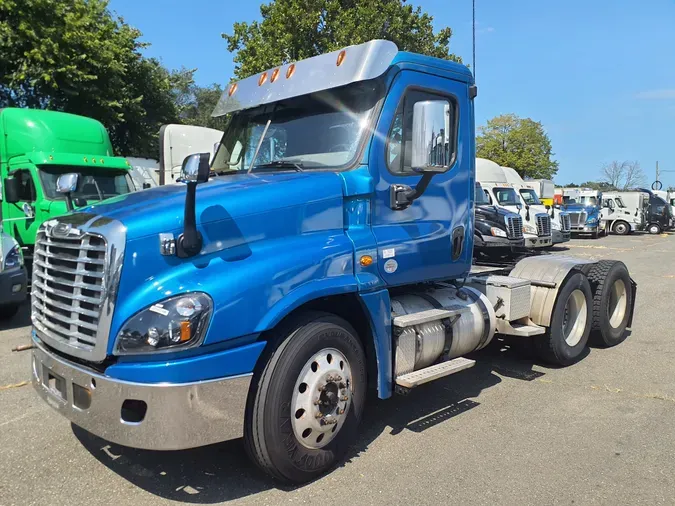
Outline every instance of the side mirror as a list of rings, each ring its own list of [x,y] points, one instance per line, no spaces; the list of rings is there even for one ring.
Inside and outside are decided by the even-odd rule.
[[[422,178],[414,189],[406,185],[395,184],[390,187],[390,207],[395,210],[402,210],[408,207],[425,192],[432,177],[437,174],[446,172],[450,168],[452,151],[454,146],[454,138],[451,134],[450,115],[450,104],[445,100],[429,100],[415,103],[413,109],[413,119],[411,155],[411,164],[414,171],[422,174]]]
[[[152,187],[153,186],[149,183],[145,182],[144,184],[143,182],[142,188],[144,189],[148,189]]]
[[[196,226],[196,188],[197,184],[208,181],[210,170],[209,160],[210,156],[208,153],[192,154],[185,158],[182,165],[181,172],[180,181],[185,182],[187,187],[184,214],[184,232],[177,238],[176,245],[176,255],[182,258],[188,258],[197,255],[201,250],[203,243],[203,239]]]
[[[210,157],[209,153],[191,154],[185,158],[182,163],[180,179],[183,182],[190,183],[188,182],[202,183],[208,181],[210,169],[209,161]]]
[[[74,207],[83,207],[87,205],[87,200],[81,197],[76,197],[73,201]]]
[[[79,179],[79,174],[75,173],[67,173],[59,176],[56,183],[56,190],[57,192],[65,195],[66,201],[67,210],[72,211],[74,207],[72,198],[71,193],[76,191],[78,185]]]
[[[20,182],[15,176],[11,176],[5,179],[4,185],[5,193],[5,198],[6,202],[11,203],[16,203],[20,201]]]
[[[545,204],[545,208],[547,211],[551,209],[551,206],[547,204],[546,206]]]
[[[26,203],[24,203],[22,207],[22,210],[25,216],[29,219],[33,219],[35,216],[35,212],[33,208],[30,204]]]

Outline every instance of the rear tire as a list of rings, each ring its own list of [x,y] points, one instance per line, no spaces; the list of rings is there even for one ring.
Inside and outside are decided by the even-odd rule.
[[[657,224],[650,224],[648,227],[648,232],[653,235],[656,235],[661,233],[661,227]]]
[[[586,349],[592,322],[592,294],[589,282],[583,273],[578,272],[571,275],[564,284],[557,296],[554,306],[550,326],[544,334],[534,338],[535,346],[541,359],[553,365],[568,366],[578,361]]]
[[[303,315],[292,324],[280,332],[277,348],[271,353],[264,369],[255,376],[249,395],[244,426],[244,443],[249,456],[264,472],[285,483],[305,483],[317,478],[339,462],[355,438],[364,407],[366,391],[366,365],[364,351],[355,331],[345,320],[327,313],[311,312]]]
[[[594,346],[607,347],[614,346],[624,341],[628,335],[627,328],[633,301],[630,276],[624,263],[619,261],[603,260],[593,266],[588,274],[593,293],[593,314],[590,341]]]
[[[613,232],[617,234],[618,235],[626,235],[631,232],[630,231],[630,227],[627,222],[621,221],[617,221],[613,226]]]

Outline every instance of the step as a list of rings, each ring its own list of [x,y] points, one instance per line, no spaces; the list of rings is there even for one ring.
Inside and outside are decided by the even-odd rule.
[[[496,319],[496,331],[500,334],[522,337],[530,337],[542,334],[547,330],[545,328],[537,325],[528,320],[528,324],[524,324],[516,322],[510,322],[500,319]]]
[[[420,312],[397,316],[393,318],[393,325],[399,328],[403,328],[435,321],[455,317],[471,310],[467,307],[463,306],[457,306],[456,308],[442,309],[432,309]]]
[[[454,359],[427,367],[410,373],[405,374],[396,378],[396,384],[402,387],[410,389],[425,383],[453,374],[472,367],[475,365],[475,360],[468,359],[463,357],[459,357]]]

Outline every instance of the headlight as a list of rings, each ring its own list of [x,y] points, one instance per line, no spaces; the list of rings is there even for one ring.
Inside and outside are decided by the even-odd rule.
[[[502,237],[506,238],[507,236],[506,232],[496,227],[492,227],[491,230],[491,234],[496,237]]]
[[[536,226],[533,225],[528,223],[524,223],[523,228],[523,232],[525,233],[534,234],[538,234]]]
[[[5,256],[3,265],[5,269],[9,269],[17,267],[23,266],[24,262],[23,254],[21,248],[17,243]]]
[[[203,340],[211,316],[213,304],[211,298],[206,294],[196,292],[172,297],[157,303],[141,311],[125,322],[117,336],[114,353],[118,355],[153,352],[170,351],[198,346]]]

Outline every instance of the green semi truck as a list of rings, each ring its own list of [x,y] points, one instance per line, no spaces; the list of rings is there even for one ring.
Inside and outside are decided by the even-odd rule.
[[[66,213],[71,203],[79,207],[111,197],[128,193],[136,189],[130,175],[130,166],[125,158],[113,156],[113,151],[108,132],[98,120],[61,112],[28,109],[6,108],[0,110],[0,180],[2,184],[2,202],[0,208],[3,231],[16,239],[30,265],[37,230],[44,221]],[[64,173],[75,173],[79,175],[76,190],[66,197],[56,191],[56,179]]]

